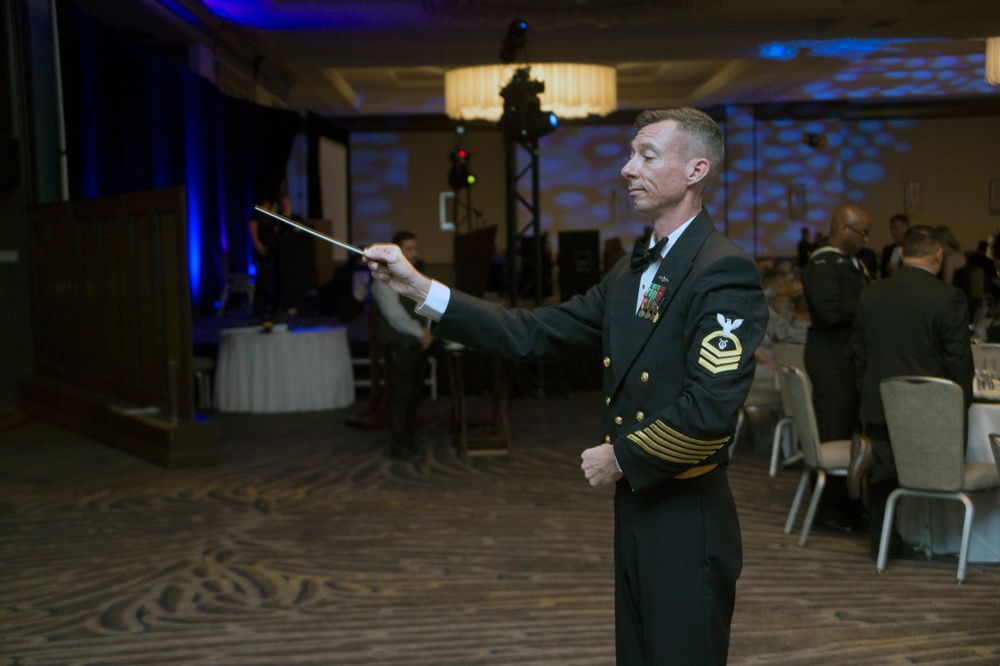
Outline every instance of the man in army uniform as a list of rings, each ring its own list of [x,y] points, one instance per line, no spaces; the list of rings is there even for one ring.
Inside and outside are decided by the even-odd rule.
[[[650,218],[654,230],[648,244],[618,263],[600,284],[562,304],[528,310],[509,310],[451,290],[414,271],[395,246],[377,245],[364,250],[374,277],[420,304],[416,311],[437,320],[435,334],[510,357],[553,358],[602,348],[604,372],[603,443],[582,452],[584,475],[593,486],[615,483],[615,572],[617,664],[725,664],[737,581],[743,563],[739,522],[727,478],[728,450],[739,412],[754,376],[754,352],[763,336],[769,315],[754,262],[715,229],[701,202],[704,189],[717,175],[723,159],[723,137],[716,123],[694,108],[642,112],[638,118],[628,161],[621,171],[636,209]]]

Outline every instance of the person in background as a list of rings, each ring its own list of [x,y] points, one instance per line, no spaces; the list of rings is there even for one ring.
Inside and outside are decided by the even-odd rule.
[[[998,275],[994,261],[987,256],[988,240],[982,240],[977,243],[977,249],[968,257],[969,283],[970,315],[970,321],[976,322],[978,316],[983,316],[988,306],[1000,302],[1000,286],[994,282]],[[977,296],[977,291],[981,286],[983,297]],[[981,280],[980,284],[973,284],[973,280]],[[985,297],[988,303],[983,303]]]
[[[809,256],[814,248],[813,247],[810,238],[810,228],[804,225],[801,229],[801,238],[797,246],[797,265],[799,269],[803,268],[808,261]]]
[[[290,328],[296,328],[298,315],[306,300],[307,294],[317,288],[317,277],[315,243],[313,236],[295,227],[285,225],[277,239],[274,251],[274,287],[275,291],[274,304],[275,311],[287,320]],[[302,217],[293,211],[290,196],[286,194],[278,199],[278,214],[302,224]]]
[[[863,291],[860,297],[853,331],[853,351],[861,387],[860,415],[864,434],[870,441],[870,461],[852,462],[850,484],[861,487],[858,475],[866,476],[872,558],[877,558],[886,503],[889,495],[898,485],[895,466],[879,386],[883,379],[894,376],[909,375],[939,377],[955,381],[964,391],[966,408],[971,404],[974,369],[971,351],[968,312],[964,295],[956,288],[935,278],[944,260],[946,242],[937,230],[922,225],[909,228],[902,240],[902,265],[895,275]],[[903,542],[894,530],[889,554],[899,554]]]
[[[837,207],[832,216],[828,244],[814,251],[803,272],[802,281],[811,319],[804,352],[805,367],[813,388],[813,402],[820,441],[849,440],[858,429],[858,408],[859,396],[852,344],[854,318],[859,297],[869,278],[854,254],[866,244],[871,226],[870,216],[860,207],[848,204]],[[851,501],[843,477],[830,477],[815,519],[816,524],[846,531],[860,528],[862,524],[862,511]]]
[[[768,313],[754,262],[716,229],[702,202],[703,192],[722,167],[724,144],[720,128],[709,116],[693,108],[642,112],[637,118],[629,158],[621,170],[635,209],[650,219],[653,233],[647,244],[638,247],[630,262],[620,262],[600,284],[564,303],[528,310],[510,310],[449,289],[415,271],[398,248],[381,245],[364,250],[374,278],[421,304],[418,310],[437,320],[435,334],[508,357],[555,358],[601,350],[604,379],[603,443],[584,450],[582,469],[592,487],[615,484],[615,590],[617,663],[621,666],[648,664],[725,664],[742,554],[738,515],[727,478],[728,448],[755,372],[754,352],[763,338]]]
[[[882,249],[879,266],[879,277],[884,278],[893,275],[899,268],[901,264],[900,253],[900,245],[904,236],[910,225],[910,221],[907,215],[898,212],[890,218],[888,225],[893,242],[887,245]]]
[[[866,246],[859,249],[855,254],[855,256],[863,268],[869,279],[874,280],[878,274],[878,260],[873,250]]]
[[[626,252],[619,237],[612,237],[605,240],[603,248],[603,254],[602,275],[607,275],[619,260],[626,256]]]
[[[390,458],[418,463],[424,457],[416,442],[416,416],[422,396],[423,382],[426,376],[428,351],[433,340],[427,319],[414,313],[415,305],[411,299],[406,299],[395,292],[382,280],[374,280],[372,284],[372,296],[378,308],[378,329],[379,341],[387,366],[389,386],[389,423],[391,434]],[[402,230],[392,236],[392,243],[399,247],[402,257],[411,264],[418,264],[419,248],[416,234]]]
[[[282,231],[281,222],[255,209],[248,223],[248,230],[253,246],[252,259],[257,272],[254,281],[254,316],[270,321],[275,311],[275,257],[278,240]],[[258,203],[259,207],[276,212],[273,198],[267,198]]]
[[[941,279],[946,283],[961,288],[966,287],[962,290],[968,293],[968,285],[963,285],[967,280],[968,275],[966,269],[968,263],[961,245],[947,226],[939,226],[935,228],[944,245],[943,250],[944,254],[940,272]]]

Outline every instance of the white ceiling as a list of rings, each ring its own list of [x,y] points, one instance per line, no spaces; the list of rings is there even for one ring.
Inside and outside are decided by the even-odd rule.
[[[226,65],[219,70],[220,86],[235,90],[248,82],[268,89],[287,107],[332,116],[443,114],[444,72],[448,67],[496,63],[508,25],[516,16],[529,22],[528,58],[537,62],[572,61],[608,64],[617,67],[620,110],[683,105],[707,107],[722,103],[830,101],[996,100],[1000,91],[983,83],[985,36],[1000,35],[1000,0],[373,0],[344,2],[329,0],[72,0],[104,21],[138,39],[173,50],[199,43]],[[276,30],[250,27],[212,12],[207,5],[244,13],[248,6],[267,12]],[[776,42],[797,44],[799,55],[787,61],[761,58],[760,46]]]

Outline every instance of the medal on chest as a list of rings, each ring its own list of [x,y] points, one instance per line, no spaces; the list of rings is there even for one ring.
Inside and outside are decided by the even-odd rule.
[[[656,324],[660,314],[660,307],[667,293],[667,289],[665,285],[659,285],[651,284],[644,294],[637,316],[643,319],[649,320]]]

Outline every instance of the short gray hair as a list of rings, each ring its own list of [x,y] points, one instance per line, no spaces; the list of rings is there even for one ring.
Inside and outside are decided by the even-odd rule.
[[[647,110],[640,113],[634,124],[636,131],[651,124],[663,121],[673,121],[677,123],[680,130],[692,139],[691,148],[695,153],[691,157],[706,157],[710,164],[709,175],[706,185],[713,181],[721,170],[724,157],[724,139],[718,124],[707,114],[697,109],[685,107],[673,109]]]

